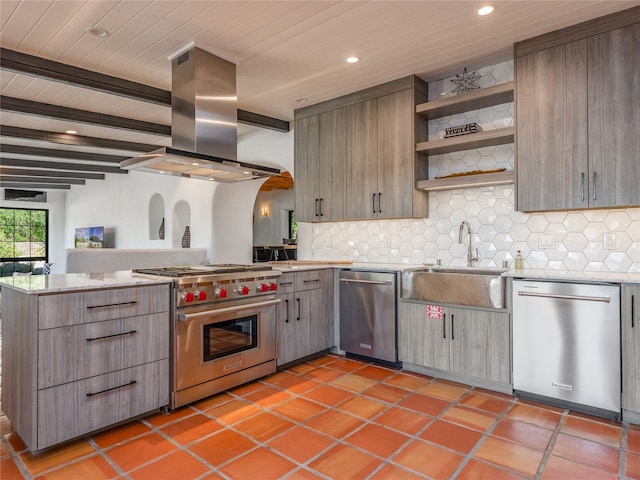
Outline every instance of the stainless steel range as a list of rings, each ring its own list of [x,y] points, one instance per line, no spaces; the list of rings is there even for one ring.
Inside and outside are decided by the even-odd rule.
[[[134,274],[170,277],[173,281],[172,354],[171,398],[169,408],[173,409],[269,374],[276,371],[276,307],[281,301],[276,298],[277,278],[281,273],[266,265],[246,265],[226,264],[133,269]]]

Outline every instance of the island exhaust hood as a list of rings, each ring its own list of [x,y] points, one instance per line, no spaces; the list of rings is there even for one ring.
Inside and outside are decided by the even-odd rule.
[[[279,169],[237,161],[237,115],[236,68],[234,64],[195,47],[172,59],[172,147],[166,147],[122,161],[120,167],[125,169],[204,179],[230,183],[234,182],[279,175]]]

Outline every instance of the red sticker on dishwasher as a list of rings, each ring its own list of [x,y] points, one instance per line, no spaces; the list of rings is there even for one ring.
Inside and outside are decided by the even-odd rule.
[[[432,305],[426,305],[426,317],[432,319],[442,319],[442,306]]]

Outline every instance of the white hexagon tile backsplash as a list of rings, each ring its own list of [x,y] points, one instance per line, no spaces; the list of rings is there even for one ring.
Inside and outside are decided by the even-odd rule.
[[[514,186],[496,186],[433,192],[429,194],[430,210],[428,219],[415,219],[356,221],[313,224],[313,260],[345,260],[359,262],[413,264],[434,263],[438,258],[446,265],[466,265],[467,233],[463,234],[463,244],[458,243],[459,224],[466,220],[471,225],[473,249],[477,247],[481,266],[501,266],[505,260],[511,265],[518,249],[522,252],[526,267],[586,271],[640,272],[640,208],[537,213],[529,214],[515,211]],[[430,177],[477,169],[514,168],[513,144],[430,156]],[[429,139],[444,138],[444,128],[476,121],[485,130],[512,125],[513,121],[513,102],[436,120],[429,123]],[[479,85],[485,87],[513,80],[513,62],[505,62],[477,70],[481,77]],[[440,98],[451,90],[450,78],[429,84],[430,99]]]

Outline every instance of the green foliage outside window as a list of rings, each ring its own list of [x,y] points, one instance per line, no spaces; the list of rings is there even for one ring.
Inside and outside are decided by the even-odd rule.
[[[0,208],[0,261],[4,262],[17,261],[28,261],[47,260],[47,238],[48,210],[42,210],[7,208]]]

